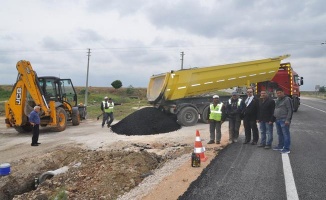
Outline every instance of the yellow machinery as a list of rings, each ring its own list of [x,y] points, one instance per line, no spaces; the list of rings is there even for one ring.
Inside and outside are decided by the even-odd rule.
[[[148,85],[147,92],[147,98],[150,103],[170,113],[177,114],[178,122],[182,125],[188,126],[196,124],[198,119],[198,115],[199,113],[203,122],[209,100],[200,98],[189,98],[194,96],[214,91],[235,87],[248,86],[252,83],[262,82],[271,80],[279,70],[281,60],[283,60],[291,55],[284,55],[278,57],[259,60],[222,65],[173,71],[162,74],[152,76]]]
[[[66,129],[67,121],[71,120],[73,125],[79,125],[81,117],[77,106],[77,95],[70,79],[60,79],[56,77],[49,76],[45,77],[37,77],[36,73],[33,69],[29,61],[22,60],[17,63],[16,67],[18,71],[18,76],[13,88],[12,93],[9,99],[5,104],[5,110],[6,118],[5,120],[7,127],[14,127],[19,132],[29,132],[32,128],[28,120],[29,113],[32,111],[34,106],[39,105],[41,108],[40,116],[41,120],[41,126],[51,126],[57,131],[62,131]]]

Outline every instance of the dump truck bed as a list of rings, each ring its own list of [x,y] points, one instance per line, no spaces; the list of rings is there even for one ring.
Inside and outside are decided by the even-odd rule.
[[[156,103],[163,99],[166,100],[174,100],[197,95],[223,89],[240,86],[249,85],[250,83],[254,83],[271,80],[277,72],[280,66],[280,62],[291,55],[284,55],[278,57],[259,60],[214,66],[197,68],[179,70],[177,71],[173,71],[157,75],[153,75],[150,79],[147,91],[147,98],[150,103]]]

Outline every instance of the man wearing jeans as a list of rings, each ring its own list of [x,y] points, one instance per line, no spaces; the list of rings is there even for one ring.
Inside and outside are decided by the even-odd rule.
[[[276,119],[276,125],[278,136],[279,141],[278,146],[273,147],[273,150],[280,150],[282,154],[283,153],[286,154],[290,153],[291,138],[290,137],[290,125],[292,117],[293,111],[292,101],[289,97],[285,96],[284,92],[282,88],[278,88],[276,91],[278,99],[277,99],[274,112],[274,116]]]
[[[260,125],[261,138],[260,145],[259,143],[258,147],[263,147],[266,149],[270,149],[273,141],[273,129],[274,115],[273,117],[275,107],[275,103],[273,99],[269,98],[269,97],[266,91],[262,90],[260,93],[259,110],[258,117],[259,127]]]

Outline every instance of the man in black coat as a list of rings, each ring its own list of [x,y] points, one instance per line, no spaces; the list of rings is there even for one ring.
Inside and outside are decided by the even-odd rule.
[[[232,92],[232,96],[227,102],[226,109],[226,113],[228,117],[229,125],[229,144],[233,143],[238,141],[240,125],[241,125],[241,114],[244,108],[245,103],[244,105],[243,101],[239,96],[237,92]]]
[[[259,108],[259,102],[257,98],[253,96],[253,90],[254,89],[250,88],[248,89],[247,90],[247,97],[245,101],[244,100],[245,106],[245,108],[243,114],[244,118],[243,119],[245,131],[245,139],[244,144],[246,144],[250,142],[251,140],[251,133],[252,131],[253,139],[251,143],[252,145],[256,145],[258,141],[259,138],[257,124]]]
[[[258,147],[265,147],[265,149],[270,149],[273,141],[273,123],[275,120],[274,113],[275,105],[275,101],[269,97],[266,91],[262,90],[260,94],[259,108],[259,112],[258,119],[260,128],[261,136],[261,141]]]

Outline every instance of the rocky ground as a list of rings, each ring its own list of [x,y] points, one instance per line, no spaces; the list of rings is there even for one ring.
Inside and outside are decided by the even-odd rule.
[[[222,137],[223,141],[221,145],[214,144],[210,145],[206,144],[209,138],[208,125],[200,123],[192,127],[184,127],[177,131],[161,134],[129,136],[116,134],[107,128],[102,128],[99,121],[89,119],[83,122],[78,126],[68,126],[64,132],[52,132],[47,128],[42,128],[39,142],[43,143],[37,147],[30,147],[31,135],[27,134],[18,134],[12,129],[7,129],[4,124],[4,119],[0,118],[0,163],[11,163],[11,175],[0,177],[0,199],[126,199],[175,199],[185,191],[192,181],[196,179],[211,160],[226,143],[227,139],[227,123],[223,124],[222,128],[223,132]],[[190,155],[194,148],[196,130],[200,131],[202,142],[206,149],[205,155],[209,158],[198,168],[190,167]],[[55,171],[60,171],[63,167],[67,171],[50,176],[36,187],[34,180],[42,175]]]

